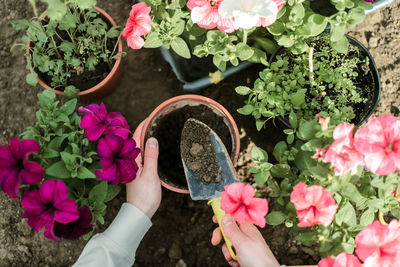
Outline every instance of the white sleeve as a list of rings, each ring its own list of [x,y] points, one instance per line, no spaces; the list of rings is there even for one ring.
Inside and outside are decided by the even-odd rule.
[[[77,267],[82,266],[89,267],[106,266],[104,267],[125,266],[132,266],[134,262],[136,250],[145,234],[152,225],[150,219],[140,210],[131,204],[129,203],[124,203],[121,208],[118,214],[110,226],[103,233],[97,234],[87,243],[82,253],[77,261],[73,266]]]

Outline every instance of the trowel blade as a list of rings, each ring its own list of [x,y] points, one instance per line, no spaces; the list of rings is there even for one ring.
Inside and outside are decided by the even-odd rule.
[[[191,118],[185,123],[194,123],[201,127],[208,129],[211,139],[213,148],[221,171],[220,174],[221,181],[217,183],[216,182],[212,182],[208,184],[204,184],[201,180],[196,177],[192,170],[189,169],[183,158],[181,153],[182,161],[186,178],[188,185],[191,197],[194,200],[208,200],[213,199],[219,197],[224,190],[224,186],[234,183],[239,181],[236,176],[235,170],[233,164],[225,147],[223,143],[217,134],[207,125],[202,122],[192,118]]]

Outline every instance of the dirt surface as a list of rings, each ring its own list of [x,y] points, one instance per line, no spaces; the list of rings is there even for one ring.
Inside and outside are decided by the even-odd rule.
[[[148,137],[153,136],[158,139],[160,144],[158,164],[159,164],[159,177],[167,183],[183,189],[188,189],[187,184],[182,165],[180,147],[181,135],[185,122],[190,118],[196,119],[206,124],[213,129],[214,129],[225,145],[228,151],[232,151],[232,138],[228,127],[224,122],[222,117],[214,112],[213,110],[205,105],[198,105],[196,106],[187,105],[172,111],[155,119],[148,133]]]
[[[214,248],[210,243],[211,233],[215,226],[211,221],[212,211],[203,201],[199,202],[192,201],[189,196],[177,194],[163,189],[163,198],[160,208],[152,219],[153,225],[138,248],[135,266],[227,266],[219,248]],[[10,137],[18,137],[27,126],[33,125],[36,111],[39,107],[36,94],[42,90],[40,87],[31,87],[25,83],[26,72],[23,51],[16,50],[10,53],[9,49],[18,36],[9,25],[12,20],[26,18],[32,15],[27,0],[0,0],[0,56],[0,144],[7,144]],[[124,74],[121,83],[115,92],[103,100],[109,111],[119,111],[125,116],[133,129],[160,103],[169,98],[183,93],[181,83],[177,81],[169,66],[162,58],[159,50],[145,49],[134,51],[125,47],[127,55],[123,60]],[[21,217],[23,211],[18,200],[12,199],[0,192],[0,266],[69,266],[77,259],[86,243],[85,241],[55,243],[32,230]],[[369,16],[365,22],[353,28],[349,28],[350,34],[358,39],[369,48],[379,68],[382,82],[382,93],[380,103],[375,114],[391,113],[400,116],[400,52],[398,48],[400,41],[400,1],[396,2],[390,6]],[[244,98],[236,95],[233,91],[236,81],[241,79],[243,84],[250,84],[259,70],[255,67],[243,73],[200,92],[218,101],[232,113],[239,127],[241,135],[241,151],[236,167],[242,180],[249,180],[250,156],[251,147],[256,144],[270,152],[277,140],[282,138],[281,132],[271,121],[263,131],[257,133],[254,121],[247,116],[239,115],[235,110],[242,105]],[[314,264],[318,259],[315,249],[298,245],[286,228],[267,226],[262,232],[281,264]],[[131,0],[106,1],[99,0],[98,5],[110,13],[120,25],[124,24],[132,4]],[[106,222],[99,231],[104,230],[116,215],[125,197],[123,193],[110,203],[107,211]]]
[[[219,172],[220,168],[214,151],[210,134],[210,129],[205,127],[198,123],[189,119],[185,124],[182,133],[180,147],[182,158],[188,169],[192,171],[197,178],[205,184],[208,184],[212,182],[220,182]]]

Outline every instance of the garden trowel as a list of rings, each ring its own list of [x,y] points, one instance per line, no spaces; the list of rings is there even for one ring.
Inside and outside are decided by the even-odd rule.
[[[189,129],[189,124],[195,124],[197,128],[201,127],[205,132],[209,132],[211,139],[212,145],[219,167],[219,172],[220,182],[211,182],[208,184],[204,184],[194,173],[185,162],[181,149],[181,154],[183,166],[191,197],[194,200],[209,200],[208,205],[211,205],[212,208],[216,217],[230,254],[235,261],[237,259],[231,242],[226,237],[222,230],[221,221],[225,214],[225,213],[220,207],[221,197],[221,193],[224,192],[224,186],[234,183],[239,181],[236,176],[235,170],[231,160],[223,143],[217,134],[207,125],[195,119],[191,118],[186,121],[186,122],[182,132],[182,136],[185,136],[184,132]],[[181,147],[189,140],[181,139]]]

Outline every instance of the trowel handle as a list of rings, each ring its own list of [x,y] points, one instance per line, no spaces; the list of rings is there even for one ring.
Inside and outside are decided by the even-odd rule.
[[[225,241],[225,243],[232,258],[232,259],[236,261],[237,259],[236,255],[233,249],[233,245],[230,240],[226,237],[222,227],[222,219],[225,215],[225,212],[220,208],[221,204],[221,197],[220,197],[212,199],[208,203],[209,206],[210,204],[216,217],[222,234]]]

